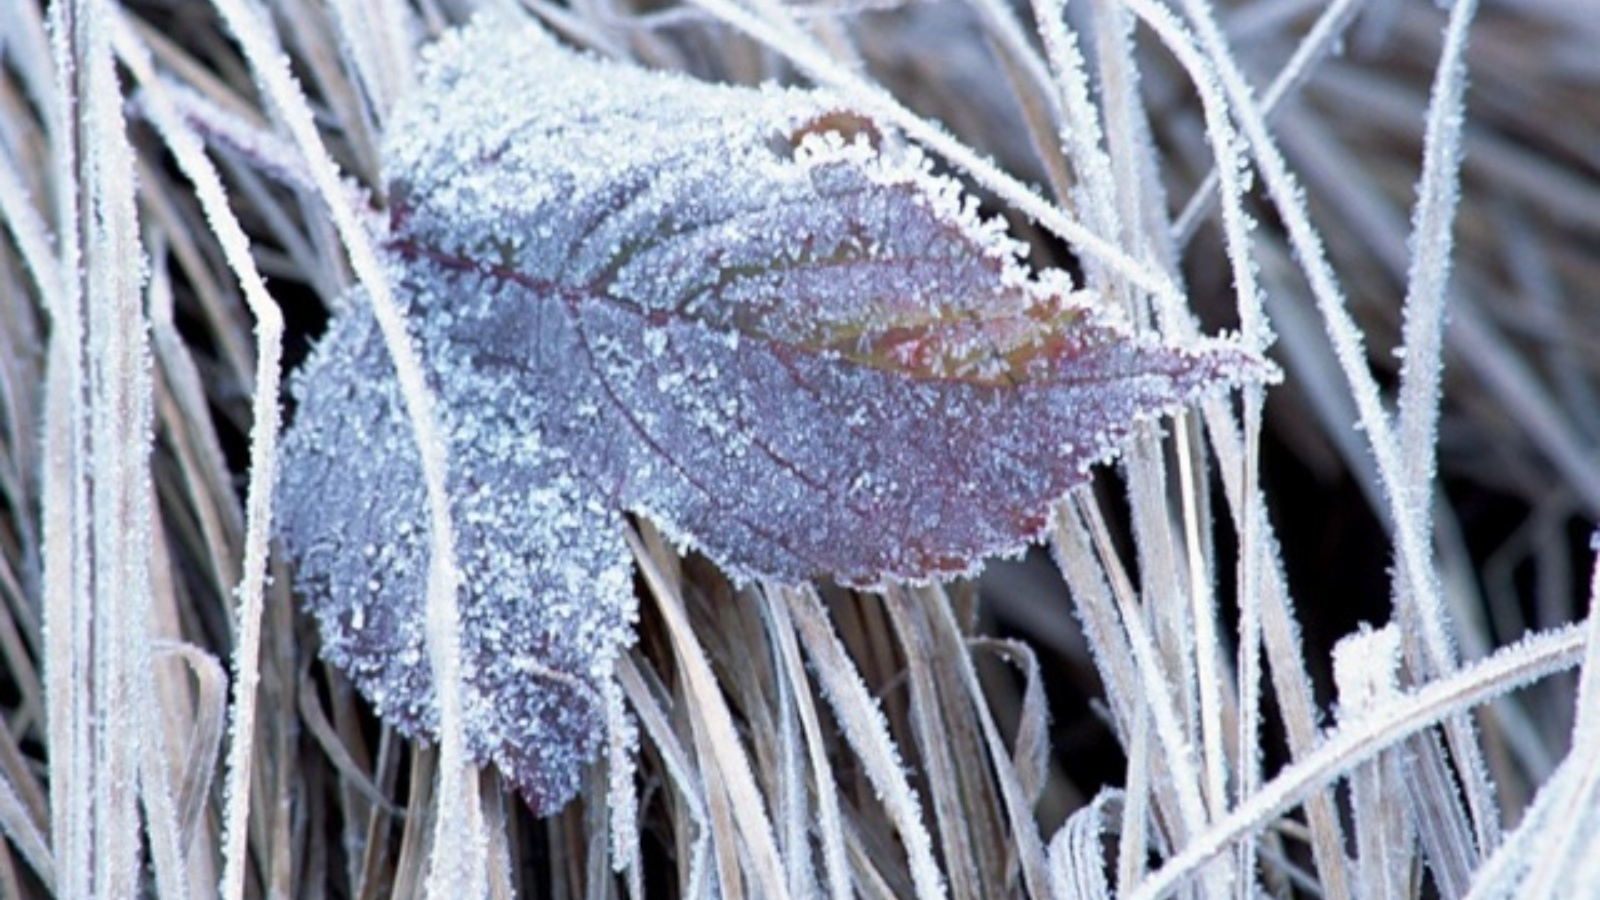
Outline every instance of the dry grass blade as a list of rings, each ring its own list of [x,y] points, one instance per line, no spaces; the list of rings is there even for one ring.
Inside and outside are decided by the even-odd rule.
[[[787,886],[778,878],[783,869],[772,826],[729,712],[717,688],[715,678],[701,652],[682,607],[682,601],[635,534],[629,530],[627,536],[634,555],[670,628],[683,677],[688,681],[694,702],[692,716],[696,726],[696,737],[727,782],[710,791],[712,820],[726,814],[730,825],[737,824],[739,843],[721,845],[729,849],[742,848],[751,858],[749,877],[763,897],[787,898]],[[725,858],[722,889],[728,892],[740,890],[741,868],[736,855]],[[724,813],[724,803],[731,803],[731,809]]]

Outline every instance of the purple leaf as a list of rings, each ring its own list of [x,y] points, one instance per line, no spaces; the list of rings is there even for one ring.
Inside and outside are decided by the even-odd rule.
[[[459,525],[467,734],[478,759],[495,761],[541,813],[564,805],[604,734],[599,689],[631,635],[634,607],[629,560],[618,532],[623,510],[647,515],[674,539],[701,550],[737,579],[831,579],[856,586],[966,574],[989,555],[1016,551],[1043,528],[1050,505],[1115,450],[1134,422],[1173,410],[1205,391],[1270,377],[1270,366],[1221,340],[1175,348],[1133,338],[1097,314],[1059,275],[1031,275],[998,224],[980,221],[957,187],[836,100],[812,91],[721,87],[573,55],[534,28],[498,17],[447,36],[432,53],[422,87],[394,114],[385,151],[392,209],[387,262],[436,392],[450,453],[450,488]],[[386,720],[412,736],[431,737],[437,720],[422,628],[427,529],[419,466],[387,355],[367,308],[359,301],[339,317],[296,383],[301,406],[285,446],[279,530],[322,631],[325,656],[348,672]]]

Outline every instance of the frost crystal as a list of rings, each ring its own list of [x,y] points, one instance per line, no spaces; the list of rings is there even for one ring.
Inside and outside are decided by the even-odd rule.
[[[390,189],[389,278],[405,304],[447,435],[458,540],[468,737],[479,760],[498,763],[538,811],[556,810],[576,791],[580,766],[599,750],[604,732],[603,687],[635,617],[629,561],[618,531],[622,511],[641,512],[739,578],[825,578],[862,586],[967,573],[987,555],[1015,549],[1042,529],[1049,505],[1110,454],[1135,420],[1168,411],[1204,391],[1268,375],[1265,364],[1221,341],[1178,349],[1136,340],[1099,318],[1055,276],[1037,280],[1017,262],[1015,245],[913,151],[882,149],[879,130],[824,93],[710,85],[572,54],[533,26],[497,16],[448,35],[432,50],[421,88],[397,109],[383,153]],[[279,530],[321,627],[326,657],[349,673],[388,722],[415,736],[431,736],[436,715],[423,635],[426,522],[420,468],[383,342],[364,303],[339,316],[296,384],[301,406],[285,446]]]

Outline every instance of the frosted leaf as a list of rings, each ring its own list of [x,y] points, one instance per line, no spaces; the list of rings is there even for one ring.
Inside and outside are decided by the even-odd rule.
[[[460,601],[466,735],[479,761],[493,760],[516,783],[535,810],[554,811],[576,791],[580,767],[603,745],[605,713],[599,692],[618,649],[630,643],[634,604],[630,559],[618,538],[619,514],[594,501],[595,493],[525,426],[560,397],[560,376],[548,378],[546,394],[520,396],[496,387],[492,368],[480,379],[456,372],[434,380],[451,456],[451,487],[464,594]],[[320,620],[324,657],[348,673],[385,721],[411,736],[430,737],[438,726],[424,635],[428,534],[421,468],[385,345],[367,306],[359,302],[337,320],[297,380],[300,408],[284,444],[285,462],[278,492],[278,531],[296,566],[296,583]],[[574,430],[551,430],[575,453],[595,446]],[[427,359],[445,373],[442,343],[431,343]],[[401,271],[395,273],[399,287],[413,287]]]
[[[459,529],[468,738],[479,760],[494,759],[539,810],[557,809],[578,786],[578,767],[599,749],[604,717],[599,693],[634,618],[629,562],[617,532],[623,510],[651,516],[670,537],[703,551],[736,578],[829,579],[862,586],[967,573],[987,555],[1015,550],[1042,529],[1049,505],[1111,454],[1134,421],[1172,410],[1204,391],[1269,376],[1260,359],[1220,340],[1179,348],[1134,339],[1099,316],[1058,277],[1028,273],[997,223],[980,221],[957,187],[826,93],[716,86],[575,55],[529,24],[497,16],[448,35],[431,51],[421,87],[397,108],[383,152],[391,207],[386,261],[437,397],[450,451],[450,487]],[[426,524],[420,470],[382,342],[363,303],[340,315],[296,384],[301,407],[285,445],[279,529],[322,630],[327,657],[349,673],[389,722],[418,737],[432,735],[435,712],[422,631]]]

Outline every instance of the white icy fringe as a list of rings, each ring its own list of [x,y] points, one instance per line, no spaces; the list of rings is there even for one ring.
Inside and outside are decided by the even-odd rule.
[[[1534,378],[1491,350],[1505,338],[1472,306],[1447,307],[1463,126],[1464,44],[1475,3],[1454,3],[1427,122],[1427,146],[1407,261],[1405,365],[1397,417],[1387,411],[1342,287],[1267,118],[1343,37],[1354,3],[1331,3],[1265,96],[1256,100],[1208,3],[1181,2],[1187,26],[1152,1],[1085,0],[1101,24],[1092,55],[1061,2],[1032,6],[1046,53],[1038,56],[1003,3],[974,3],[1021,75],[1049,99],[1033,112],[1072,197],[1043,198],[892,97],[774,0],[696,0],[697,7],[759,39],[811,77],[876,113],[1083,253],[1094,287],[1179,338],[1189,328],[1170,243],[1193,231],[1214,194],[1222,212],[1247,340],[1266,340],[1268,315],[1339,452],[1388,516],[1396,551],[1395,629],[1352,639],[1369,666],[1407,660],[1402,680],[1340,678],[1372,704],[1358,711],[1344,695],[1336,729],[1321,731],[1282,566],[1253,472],[1257,412],[1211,402],[1182,432],[1181,510],[1166,506],[1167,492],[1133,488],[1143,583],[1117,558],[1091,495],[1065,503],[1050,536],[1131,760],[1125,795],[1107,794],[1047,836],[1033,817],[1043,778],[1043,702],[1024,703],[1013,748],[1004,748],[971,658],[992,651],[1018,666],[1032,697],[1041,680],[1026,651],[973,641],[938,591],[888,593],[908,684],[885,699],[873,695],[834,612],[809,590],[761,589],[740,594],[741,625],[766,629],[784,721],[743,731],[724,695],[738,689],[707,663],[710,633],[689,617],[675,558],[647,535],[633,546],[693,703],[682,709],[638,656],[619,663],[619,681],[670,792],[687,896],[763,895],[887,896],[901,883],[916,897],[975,896],[1012,876],[1015,893],[1033,897],[1253,896],[1279,818],[1303,805],[1321,891],[1338,899],[1387,890],[1427,847],[1455,848],[1461,859],[1427,858],[1435,877],[1482,900],[1570,897],[1600,880],[1595,772],[1600,769],[1600,624],[1541,633],[1506,648],[1457,647],[1431,493],[1445,318],[1496,395],[1530,411],[1531,437],[1590,503],[1600,497],[1592,456]],[[120,25],[110,0],[53,3],[48,31],[33,3],[0,3],[7,64],[27,73],[48,124],[52,193],[32,192],[21,153],[0,156],[0,218],[51,318],[40,469],[49,799],[16,767],[0,773],[0,827],[33,875],[54,896],[243,897],[252,868],[279,895],[291,890],[281,799],[251,777],[260,656],[281,324],[223,186],[162,79],[147,62],[151,37]],[[255,352],[223,349],[255,385],[242,555],[219,574],[237,594],[222,839],[204,829],[220,715],[216,659],[170,640],[181,632],[150,480],[152,355],[179,372],[178,340],[160,273],[143,282],[142,257],[168,253],[158,237],[145,246],[113,52],[143,93],[140,108],[189,182],[257,325]],[[326,236],[336,234],[384,320],[429,473],[437,666],[452,665],[450,524],[425,390],[346,186],[327,152],[273,27],[254,3],[215,0],[244,50],[277,139],[294,148],[327,218],[286,252],[336,284]],[[1469,714],[1502,694],[1582,663],[1572,750],[1506,838]],[[1219,168],[1168,236],[1146,127],[1135,120],[1139,65],[1128,34],[1142,20],[1187,68],[1204,102]],[[432,845],[427,893],[475,900],[493,889],[482,804],[447,717],[439,786],[415,785],[417,822],[433,822]],[[337,0],[335,43],[362,90],[323,98],[341,123],[378,122],[409,79],[411,14],[399,2]],[[1316,309],[1300,308],[1265,285],[1267,311],[1256,314],[1252,240],[1239,191],[1258,177],[1286,228]],[[889,879],[839,800],[843,768],[869,780],[905,859]],[[915,788],[885,706],[910,704],[918,761],[932,761],[940,722],[961,748],[946,782]],[[1449,799],[1425,819],[1395,789],[1413,753],[1464,775],[1465,802]],[[1207,449],[1222,480],[1243,559],[1217,560],[1204,545]],[[1257,758],[1263,673],[1281,713],[1294,763],[1262,783]],[[1239,562],[1248,630],[1232,643],[1218,634],[1209,580]],[[978,824],[958,822],[962,788],[992,798],[1004,850],[969,841]],[[153,688],[172,658],[203,674],[190,709],[162,705],[183,692]],[[1170,478],[1155,435],[1126,460],[1130,477]],[[547,16],[622,47],[607,22],[553,6]],[[1341,778],[1349,782],[1356,840],[1346,841],[1333,798]],[[190,734],[200,774],[168,768]],[[192,366],[175,402],[204,404]],[[1240,646],[1231,669],[1220,645]],[[1148,559],[1177,563],[1151,574]]]

